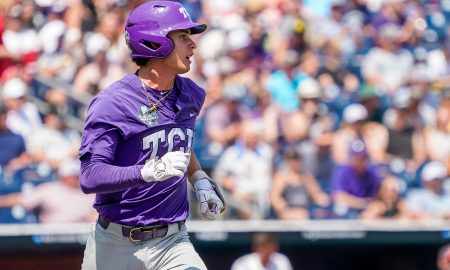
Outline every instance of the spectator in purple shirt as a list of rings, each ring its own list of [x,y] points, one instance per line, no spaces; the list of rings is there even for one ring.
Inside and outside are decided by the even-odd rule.
[[[368,156],[365,144],[360,140],[355,140],[350,145],[349,156],[350,154],[350,162],[344,165],[335,167],[332,177],[331,184],[332,196],[335,207],[335,211],[338,216],[347,217],[356,217],[357,214],[367,206],[368,202],[372,200],[378,191],[380,184],[380,178],[375,170],[375,168],[370,166],[368,162]]]

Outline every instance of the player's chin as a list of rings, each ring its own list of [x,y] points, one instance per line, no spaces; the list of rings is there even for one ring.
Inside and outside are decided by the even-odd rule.
[[[179,66],[178,73],[179,74],[183,74],[189,72],[191,68],[190,65],[191,64],[187,65]]]

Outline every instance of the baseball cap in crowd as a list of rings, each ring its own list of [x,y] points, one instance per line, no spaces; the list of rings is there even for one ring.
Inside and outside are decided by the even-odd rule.
[[[224,87],[222,91],[222,95],[223,99],[236,102],[240,101],[244,97],[246,93],[246,89],[245,86],[237,84],[235,85],[229,85]]]
[[[365,101],[371,99],[380,97],[379,96],[379,94],[375,86],[367,84],[364,84],[358,92],[358,96],[360,101]]]
[[[217,58],[225,52],[225,47],[226,35],[224,31],[220,29],[213,29],[203,34],[198,43],[198,51],[203,59],[210,60],[208,59],[213,59]]]
[[[22,97],[26,95],[27,93],[28,87],[25,82],[21,79],[17,77],[15,77],[8,80],[3,84],[2,91],[2,98],[5,99],[14,99]]]
[[[110,42],[108,40],[103,34],[97,33],[92,33],[85,36],[85,45],[86,53],[89,57],[93,57],[97,54],[101,52],[106,52],[110,46]]]
[[[368,116],[368,112],[364,106],[358,103],[354,103],[345,107],[343,114],[343,118],[345,122],[350,123],[356,123],[356,122],[365,120]]]
[[[78,160],[74,159],[69,159],[65,160],[61,163],[58,171],[58,175],[62,177],[71,176],[79,176],[80,174],[80,163]]]
[[[400,109],[404,109],[410,106],[412,102],[412,95],[411,90],[410,88],[402,87],[396,91],[392,97],[392,103],[395,108]]]
[[[378,35],[380,39],[392,41],[397,39],[401,30],[399,26],[393,23],[386,23],[388,24],[383,24],[380,28],[378,32]]]
[[[67,0],[34,0],[35,4],[36,4],[41,7],[49,7],[61,5],[67,5]]]
[[[298,64],[299,60],[300,60],[300,56],[298,52],[292,49],[289,50],[288,49],[282,59],[282,65],[286,67],[292,67]]]
[[[320,98],[321,96],[321,91],[319,83],[316,80],[312,78],[308,78],[300,82],[300,83],[297,90],[298,92],[299,97],[303,99],[311,99]]]
[[[340,6],[346,4],[346,0],[331,0],[331,6]]]
[[[436,161],[431,161],[425,165],[421,173],[421,179],[426,182],[438,179],[444,179],[447,175],[447,170],[445,166],[442,162]]]
[[[227,36],[227,49],[230,51],[234,51],[246,48],[251,44],[251,36],[249,31],[244,28],[238,28],[230,31]]]
[[[346,27],[350,29],[352,33],[361,33],[362,29],[362,27],[364,24],[365,18],[365,14],[362,12],[358,10],[352,10],[345,13],[342,18],[342,22]]]

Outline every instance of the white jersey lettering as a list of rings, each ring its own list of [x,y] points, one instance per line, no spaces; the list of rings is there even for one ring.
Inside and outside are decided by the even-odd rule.
[[[168,152],[177,151],[182,151],[188,153],[191,149],[193,143],[194,135],[194,130],[187,128],[184,130],[181,128],[176,127],[172,129],[166,135],[166,130],[161,130],[146,136],[143,139],[143,150],[151,149],[151,153],[149,159],[158,159],[160,158],[157,154],[161,143],[167,142],[168,146]],[[174,146],[177,137],[182,142],[187,140],[187,144],[181,144],[187,146],[185,150],[185,146],[180,146],[179,149],[174,149],[175,145]]]
[[[160,158],[156,156],[159,148],[159,143],[161,142],[165,142],[166,138],[165,137],[165,130],[161,130],[159,131],[151,134],[143,138],[143,150],[146,150],[150,148],[150,143],[151,145],[152,151],[150,157],[150,159]]]

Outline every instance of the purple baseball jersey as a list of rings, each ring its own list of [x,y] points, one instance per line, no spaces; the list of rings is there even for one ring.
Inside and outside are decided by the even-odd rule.
[[[188,78],[176,76],[174,88],[158,105],[158,110],[156,114],[151,111],[139,77],[135,74],[131,74],[118,81],[97,95],[91,102],[88,111],[79,154],[81,161],[85,155],[106,157],[116,167],[128,167],[135,170],[134,177],[131,172],[125,173],[117,171],[111,178],[105,177],[99,177],[95,179],[80,179],[82,186],[84,181],[94,182],[96,188],[89,191],[97,193],[94,206],[101,215],[114,222],[134,226],[139,226],[158,223],[173,223],[187,218],[189,207],[187,197],[187,176],[180,178],[174,177],[165,181],[145,183],[140,176],[136,177],[136,173],[147,160],[160,158],[169,151],[179,151],[190,152],[194,136],[194,125],[205,98],[205,91]],[[164,93],[147,87],[148,98],[153,103],[162,98]],[[131,180],[135,181],[131,184],[123,185]]]

